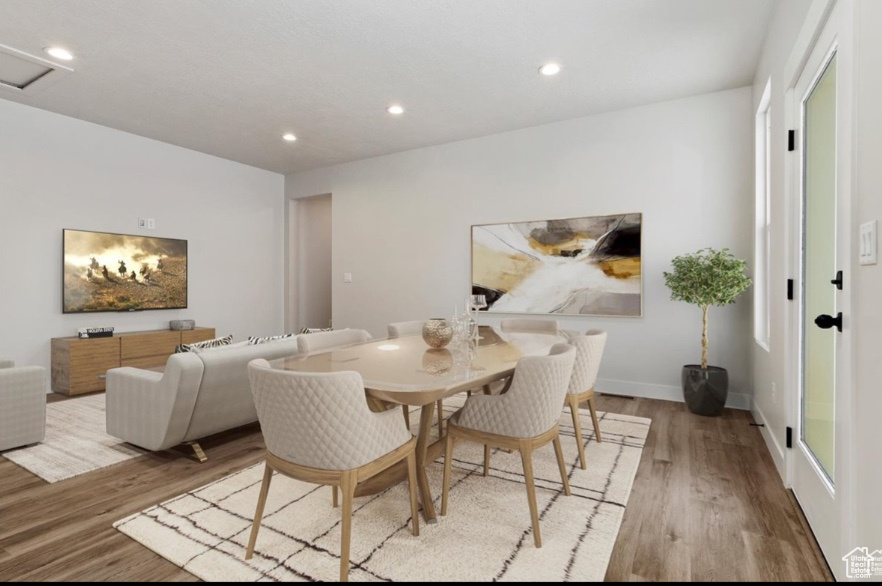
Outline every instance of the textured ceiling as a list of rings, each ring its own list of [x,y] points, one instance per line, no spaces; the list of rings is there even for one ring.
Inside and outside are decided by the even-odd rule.
[[[748,85],[752,81],[773,0],[74,0],[0,0],[0,43],[49,59],[41,49],[60,44],[75,53],[74,72],[32,97],[0,90],[3,98],[278,172],[287,173],[633,106]],[[537,67],[550,60],[563,64],[563,72],[551,79],[539,75]],[[402,117],[391,117],[383,109],[395,101],[408,108]],[[288,130],[299,136],[296,143],[282,142],[280,135]]]

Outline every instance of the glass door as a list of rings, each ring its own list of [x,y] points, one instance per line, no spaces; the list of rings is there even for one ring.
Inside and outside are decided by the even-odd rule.
[[[850,44],[840,41],[850,34],[846,7],[836,2],[791,92],[797,137],[793,161],[798,167],[798,191],[792,194],[799,210],[794,232],[799,244],[799,291],[792,342],[798,365],[794,373],[798,382],[794,400],[795,441],[790,456],[792,489],[830,567],[838,577],[843,577],[841,557],[856,545],[844,549],[849,531],[843,522],[850,478],[848,452],[850,438],[848,426],[850,403],[850,332],[849,327],[850,211],[851,61]]]

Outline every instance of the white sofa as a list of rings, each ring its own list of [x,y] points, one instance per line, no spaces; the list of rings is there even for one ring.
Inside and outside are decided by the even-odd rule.
[[[292,337],[262,344],[226,347],[174,354],[169,357],[163,373],[130,367],[113,368],[106,373],[106,428],[109,435],[151,451],[163,450],[185,443],[191,443],[200,461],[205,457],[195,440],[258,420],[249,384],[247,364],[258,357],[269,360],[298,354],[297,337]]]

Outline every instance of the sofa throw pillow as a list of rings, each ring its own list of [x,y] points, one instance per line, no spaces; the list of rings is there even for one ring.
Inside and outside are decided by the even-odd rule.
[[[179,344],[175,349],[175,353],[189,352],[195,349],[201,349],[212,348],[231,345],[233,336],[231,334],[226,336],[190,344]]]
[[[200,354],[208,352],[225,351],[230,349],[234,349],[243,347],[247,347],[249,344],[247,340],[243,341],[226,345],[212,347],[206,348],[193,348],[189,351],[191,352]]]
[[[293,338],[297,335],[293,333],[284,334],[275,336],[260,337],[250,336],[248,338],[248,345],[256,345],[278,340]]]
[[[329,331],[333,331],[333,327],[325,328],[316,328],[302,327],[298,334],[307,334],[311,333]]]

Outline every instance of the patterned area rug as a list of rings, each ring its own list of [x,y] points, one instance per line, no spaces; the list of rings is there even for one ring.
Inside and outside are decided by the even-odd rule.
[[[543,548],[535,549],[519,453],[493,452],[490,477],[482,477],[483,447],[465,441],[456,445],[448,515],[432,526],[421,522],[421,536],[412,537],[406,483],[401,483],[380,494],[356,499],[354,508],[350,581],[602,581],[626,506],[651,420],[608,413],[601,413],[602,444],[595,443],[588,410],[581,413],[589,470],[580,468],[568,409],[561,419],[562,443],[569,470],[572,496],[564,497],[552,445],[534,451],[534,466]],[[340,510],[331,508],[331,489],[299,482],[277,474],[273,480],[253,559],[246,563],[244,556],[263,471],[262,463],[118,521],[114,527],[205,581],[335,581],[339,578]],[[443,456],[427,470],[437,510],[440,507]],[[458,400],[445,400],[445,412],[455,410]]]
[[[146,452],[106,434],[105,409],[105,393],[100,393],[47,404],[45,441],[32,446],[4,452],[3,456],[49,482],[53,483],[140,456]]]

